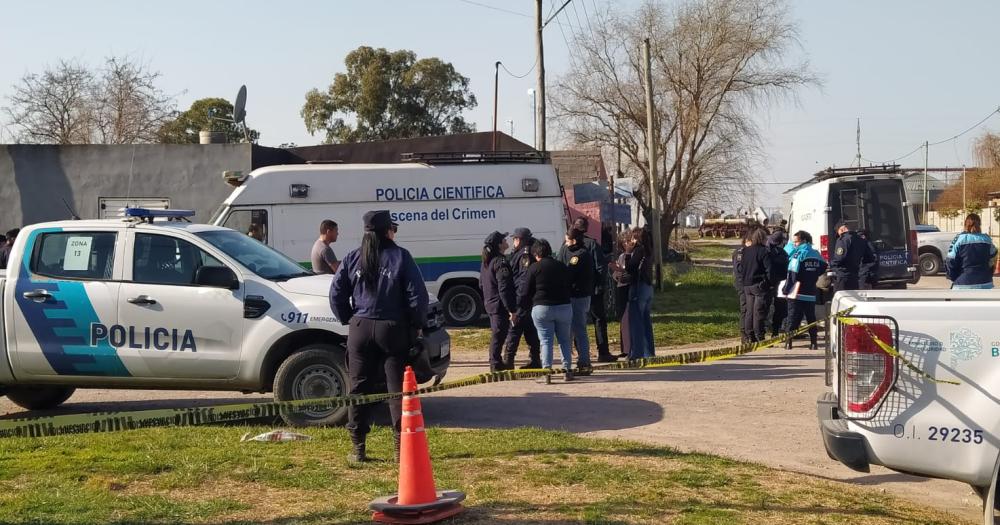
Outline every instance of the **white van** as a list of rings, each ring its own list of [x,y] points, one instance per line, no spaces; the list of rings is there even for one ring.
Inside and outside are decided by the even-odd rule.
[[[921,278],[917,266],[917,242],[914,216],[911,205],[907,202],[902,176],[897,165],[860,168],[828,169],[818,173],[811,181],[785,192],[791,196],[788,230],[790,234],[802,230],[810,233],[818,243],[819,252],[829,261],[829,253],[835,246],[837,237],[834,227],[838,221],[845,220],[852,230],[866,230],[879,258],[878,282],[880,287],[905,288],[907,284],[914,284]]]
[[[229,174],[226,181],[237,186],[209,222],[248,233],[253,225],[259,239],[309,268],[310,250],[318,236],[320,221],[330,218],[339,224],[339,238],[332,246],[339,258],[360,246],[363,213],[375,209],[388,209],[399,226],[397,241],[414,255],[430,291],[442,300],[446,321],[453,326],[471,325],[485,312],[478,284],[482,240],[492,231],[511,232],[518,227],[528,227],[537,238],[546,238],[555,245],[561,244],[566,229],[565,206],[556,172],[550,163],[470,163],[448,164],[405,163],[395,164],[308,164],[273,166],[256,169],[248,175]]]

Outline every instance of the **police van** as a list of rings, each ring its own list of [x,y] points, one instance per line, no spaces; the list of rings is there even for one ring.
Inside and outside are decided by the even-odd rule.
[[[565,205],[555,169],[548,163],[514,156],[518,162],[455,162],[452,157],[438,158],[423,155],[418,162],[391,164],[308,164],[273,166],[256,169],[248,174],[230,174],[226,180],[237,187],[212,217],[211,223],[247,233],[252,231],[260,240],[306,266],[322,220],[331,219],[339,224],[339,239],[331,246],[340,258],[360,246],[363,214],[371,209],[388,209],[401,230],[396,241],[413,254],[430,291],[440,298],[448,325],[461,326],[476,322],[485,311],[478,282],[483,239],[492,231],[511,232],[518,227],[528,227],[536,238],[546,238],[555,246],[562,244],[565,231]]]
[[[76,388],[137,388],[273,392],[278,401],[346,395],[349,384],[345,363],[347,329],[332,312],[328,297],[332,276],[311,274],[290,258],[238,231],[182,221],[156,222],[157,217],[184,219],[191,213],[180,210],[129,209],[124,219],[62,221],[25,226],[13,245],[8,269],[1,280],[4,357],[0,363],[0,394],[26,409],[52,409],[69,398]],[[424,345],[431,369],[424,372],[443,379],[450,361],[450,339],[444,328],[439,305],[434,301],[425,324]],[[285,420],[295,425],[323,425],[344,422],[347,409],[290,413]]]
[[[808,232],[818,241],[818,249],[828,262],[837,240],[835,225],[843,219],[853,231],[865,230],[879,258],[878,287],[905,288],[907,284],[916,284],[921,277],[917,265],[918,250],[914,214],[905,192],[902,175],[897,165],[857,168],[828,169],[816,174],[810,181],[784,192],[791,197],[788,228],[790,234],[800,230]]]

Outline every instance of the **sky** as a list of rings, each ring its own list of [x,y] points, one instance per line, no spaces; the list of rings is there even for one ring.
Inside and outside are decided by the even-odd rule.
[[[522,76],[535,62],[532,0],[359,0],[274,2],[222,0],[205,1],[131,2],[110,0],[99,2],[18,2],[5,5],[5,28],[0,34],[0,107],[5,106],[12,87],[25,73],[40,72],[60,59],[74,59],[97,66],[106,55],[130,55],[162,73],[160,86],[175,97],[182,111],[199,98],[220,96],[232,100],[241,84],[248,86],[247,123],[261,132],[261,145],[321,143],[322,135],[309,136],[299,114],[308,89],[325,89],[343,66],[343,56],[360,45],[413,50],[420,57],[440,57],[468,78],[480,105],[465,114],[482,131],[492,129],[494,62],[500,60],[511,73]],[[828,166],[849,166],[856,156],[856,119],[861,118],[861,154],[874,162],[893,159],[911,151],[925,141],[944,143],[928,148],[931,167],[974,165],[970,142],[986,129],[1000,130],[1000,114],[955,140],[949,140],[1000,107],[1000,68],[995,67],[995,50],[1000,48],[1000,32],[995,30],[1000,4],[994,0],[952,2],[913,0],[844,0],[833,2],[798,0],[790,3],[800,30],[800,46],[789,55],[790,60],[807,59],[823,86],[799,90],[798,100],[772,107],[758,115],[766,144],[755,199],[764,206],[780,206],[780,192]],[[596,9],[607,9],[609,0],[574,0],[545,31],[545,63],[549,86],[571,66],[571,34],[585,25]],[[531,89],[535,84],[534,73],[519,79],[501,71],[499,86],[499,127],[523,141],[533,143]],[[923,166],[923,149],[900,161],[905,166]],[[638,0],[614,1],[614,9],[633,9]],[[543,0],[546,14],[557,0]],[[9,141],[9,134],[0,129],[0,143]]]

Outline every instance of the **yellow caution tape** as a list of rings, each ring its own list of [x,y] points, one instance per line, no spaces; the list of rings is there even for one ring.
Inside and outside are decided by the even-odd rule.
[[[402,393],[382,393],[369,395],[357,395],[289,401],[235,404],[218,406],[117,412],[105,412],[20,418],[0,421],[0,437],[40,437],[67,434],[119,431],[158,427],[199,425],[280,416],[290,413],[309,410],[316,411],[381,402],[402,397]],[[594,371],[634,370],[665,367],[707,362],[740,356],[780,344],[831,318],[843,321],[852,309],[847,309],[803,326],[792,332],[757,343],[746,343],[722,347],[594,366]],[[419,395],[461,388],[474,385],[503,382],[542,377],[559,373],[548,369],[522,369],[481,374],[422,388],[417,391]],[[886,351],[918,371],[890,347]],[[940,382],[926,374],[921,374],[930,379]]]
[[[838,316],[838,322],[846,325],[855,326],[860,326],[865,332],[876,344],[885,353],[897,359],[905,365],[909,369],[926,379],[936,383],[942,384],[961,385],[959,381],[938,379],[919,368],[906,358],[895,348],[891,345],[881,340],[868,325],[855,318],[844,316]]]

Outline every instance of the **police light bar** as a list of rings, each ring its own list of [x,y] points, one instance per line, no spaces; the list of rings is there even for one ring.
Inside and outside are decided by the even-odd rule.
[[[157,209],[135,208],[127,208],[123,211],[126,217],[145,218],[185,218],[195,216],[195,210],[171,209]]]

